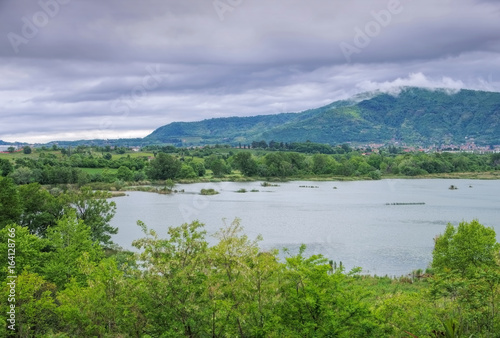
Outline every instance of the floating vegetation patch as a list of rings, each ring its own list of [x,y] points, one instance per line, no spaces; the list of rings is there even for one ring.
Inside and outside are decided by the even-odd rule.
[[[279,185],[278,184],[274,184],[267,182],[262,182],[261,185],[263,187],[279,187]]]
[[[386,205],[425,205],[425,202],[416,202],[404,203],[398,202],[396,203],[386,203]]]
[[[200,194],[203,195],[215,195],[220,193],[218,192],[213,189],[201,189],[201,190]]]

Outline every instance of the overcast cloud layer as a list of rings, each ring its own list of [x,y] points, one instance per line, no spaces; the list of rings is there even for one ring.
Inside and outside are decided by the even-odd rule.
[[[299,111],[320,106],[364,91],[391,90],[395,86],[417,85],[426,87],[467,88],[500,92],[500,2],[481,0],[282,0],[135,0],[0,0],[0,140],[34,142],[98,138],[143,137],[158,127],[176,121],[193,121],[216,117],[257,115]]]

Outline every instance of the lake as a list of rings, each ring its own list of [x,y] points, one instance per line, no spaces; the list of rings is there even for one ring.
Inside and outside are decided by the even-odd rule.
[[[407,274],[418,268],[425,269],[431,261],[434,237],[443,232],[448,223],[456,225],[460,222],[477,219],[483,224],[494,228],[500,235],[500,181],[477,180],[405,179],[390,179],[377,181],[331,182],[306,182],[300,181],[281,183],[276,187],[262,187],[260,182],[236,182],[180,184],[174,188],[186,192],[168,195],[142,192],[128,192],[126,197],[114,198],[118,209],[111,225],[119,228],[119,233],[113,236],[113,241],[126,249],[132,249],[131,242],[144,236],[136,223],[139,219],[162,236],[166,236],[168,227],[197,220],[205,224],[209,242],[216,243],[211,235],[224,225],[223,218],[229,224],[235,217],[240,218],[246,234],[253,240],[260,233],[263,237],[260,247],[264,249],[276,248],[280,249],[287,248],[295,254],[302,243],[307,246],[306,255],[319,253],[337,262],[341,261],[349,269],[358,265],[366,274],[397,276]],[[213,188],[221,193],[217,195],[209,196],[199,195],[201,188]],[[247,193],[237,193],[238,189],[246,189]],[[455,185],[458,190],[449,190],[450,185]],[[407,205],[392,205],[392,203],[407,203]]]

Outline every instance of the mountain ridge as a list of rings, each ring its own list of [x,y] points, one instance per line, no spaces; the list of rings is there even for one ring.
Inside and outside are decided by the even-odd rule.
[[[361,93],[346,100],[335,101],[325,106],[296,113],[286,113],[245,117],[235,117],[215,118],[193,122],[174,122],[160,127],[147,136],[143,140],[149,143],[171,143],[184,146],[223,143],[250,143],[256,140],[291,142],[304,142],[308,140],[313,142],[335,144],[347,142],[362,143],[384,143],[395,141],[410,144],[440,144],[461,143],[473,139],[478,144],[500,144],[500,93],[465,89],[453,90],[440,88],[434,89],[415,87],[398,87],[392,93],[377,91]]]

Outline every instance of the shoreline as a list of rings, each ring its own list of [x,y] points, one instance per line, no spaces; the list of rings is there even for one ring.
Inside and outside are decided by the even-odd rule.
[[[177,184],[221,183],[228,182],[236,183],[253,182],[267,182],[271,184],[276,184],[290,182],[345,182],[368,181],[395,180],[393,179],[406,180],[436,179],[453,180],[480,180],[487,181],[500,180],[500,171],[496,172],[462,173],[434,174],[415,176],[389,175],[383,177],[379,180],[375,180],[365,177],[337,177],[333,176],[325,177],[291,177],[279,179],[275,178],[253,177],[228,177],[213,179],[215,178],[208,178],[192,180],[180,180],[174,183]],[[132,192],[136,191],[163,194],[182,193],[183,191],[177,191],[175,188],[169,191],[164,188],[164,183],[154,182],[146,182],[148,183],[128,186],[123,187],[118,190],[114,186],[109,187],[109,191],[113,194],[112,198],[117,197],[126,196],[126,192]]]
[[[325,176],[293,177],[276,178],[278,177],[232,177],[210,178],[186,180],[180,180],[174,183],[179,184],[208,183],[235,182],[257,182],[259,181],[272,183],[304,181],[319,182],[326,181],[336,182],[347,181],[378,181],[367,177]],[[395,175],[388,175],[382,176],[380,180],[389,179],[466,179],[489,180],[500,180],[500,171],[492,171],[488,172],[475,172],[453,173],[430,174],[413,176]]]

